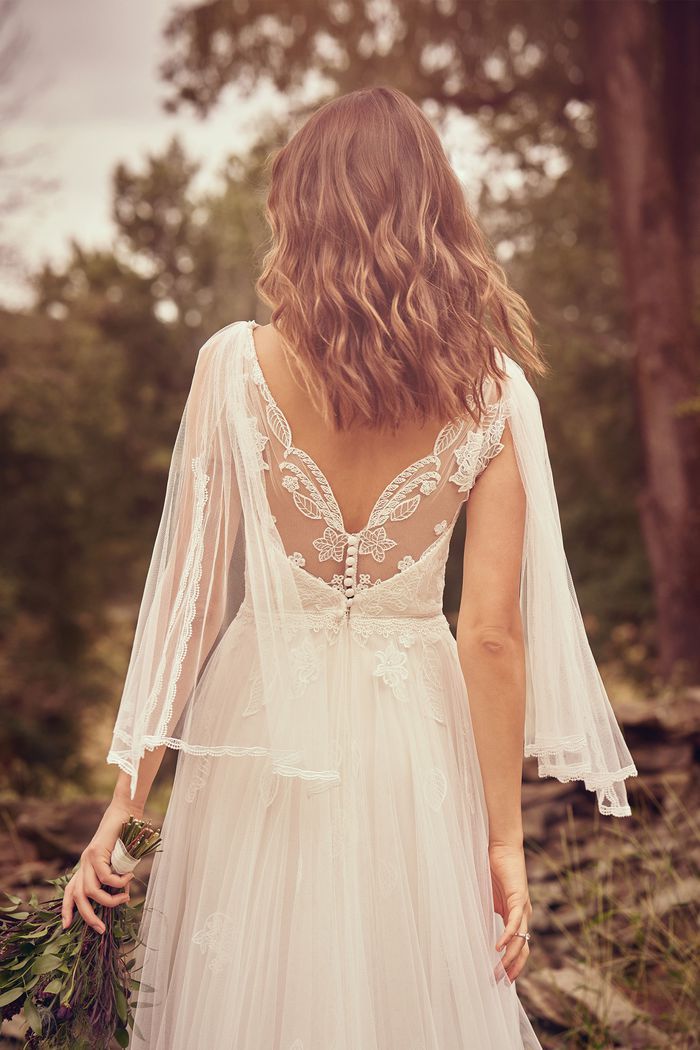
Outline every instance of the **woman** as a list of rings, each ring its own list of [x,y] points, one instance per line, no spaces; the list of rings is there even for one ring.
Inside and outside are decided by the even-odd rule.
[[[520,791],[523,752],[538,755],[540,774],[583,779],[604,813],[629,814],[624,779],[636,773],[588,647],[568,571],[537,400],[521,367],[544,373],[527,309],[491,258],[433,128],[416,105],[398,90],[376,87],[340,97],[317,110],[274,159],[267,212],[274,237],[257,290],[272,307],[272,324],[238,321],[212,336],[200,352],[173,457],[163,510],[109,760],[121,766],[114,797],[65,894],[65,923],[76,907],[86,922],[100,928],[89,899],[115,905],[128,897],[128,878],[109,874],[109,857],[123,818],[142,811],[165,746],[182,751],[146,901],[142,979],[153,999],[138,1004],[134,1045],[152,1050],[332,1050],[502,1050],[540,1045],[516,995],[515,981],[529,958],[531,910],[523,848]],[[441,610],[444,573],[451,533],[463,502],[468,512],[463,584],[456,640]],[[99,883],[123,888],[109,898]]]

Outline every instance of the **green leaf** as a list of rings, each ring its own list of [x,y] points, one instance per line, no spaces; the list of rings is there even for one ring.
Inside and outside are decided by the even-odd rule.
[[[0,1007],[3,1007],[15,1001],[24,992],[24,988],[20,987],[16,987],[0,994]]]
[[[123,1028],[118,1028],[114,1034],[114,1038],[117,1043],[120,1047],[128,1047],[129,1043],[129,1034],[127,1030]]]
[[[114,986],[115,1000],[115,1005],[119,1019],[125,1025],[128,1013],[128,1007],[126,997],[122,988],[117,985]]]
[[[31,968],[33,973],[39,975],[47,973],[62,965],[63,960],[57,956],[53,955],[40,955],[34,962]]]
[[[32,999],[28,997],[23,1001],[23,1012],[28,1024],[37,1035],[41,1034],[43,1025],[41,1018]]]
[[[62,981],[60,978],[56,978],[50,982],[46,986],[44,990],[46,994],[56,994],[60,992],[62,987]]]

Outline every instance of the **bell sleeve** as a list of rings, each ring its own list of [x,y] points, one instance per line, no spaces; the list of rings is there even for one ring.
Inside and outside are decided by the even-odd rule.
[[[229,570],[241,515],[236,473],[226,410],[228,371],[230,364],[230,331],[222,328],[201,347],[171,458],[163,509],[142,596],[131,654],[107,760],[130,775],[132,799],[136,791],[139,763],[145,752],[164,745],[176,748],[183,746],[181,727],[188,719],[198,680],[224,626],[229,604]]]
[[[625,817],[631,813],[624,781],[638,775],[590,648],[564,548],[556,494],[538,399],[518,363],[506,356],[508,420],[527,501],[520,599],[526,651],[526,704],[524,754],[537,758],[539,776],[552,776],[561,781],[582,780],[587,789],[595,792],[601,814]]]

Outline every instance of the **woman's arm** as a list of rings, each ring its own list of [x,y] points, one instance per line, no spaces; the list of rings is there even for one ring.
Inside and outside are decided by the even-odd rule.
[[[135,816],[142,816],[154,781],[161,764],[166,749],[165,745],[146,752],[140,763],[136,791],[132,800],[130,793],[131,776],[123,771],[119,771],[111,802],[119,804]]]
[[[507,927],[498,945],[509,945],[502,962],[512,980],[526,960],[525,941],[514,934],[525,930],[531,910],[524,863],[521,800],[525,703],[525,651],[520,608],[520,587],[526,503],[510,430],[506,424],[502,438],[503,447],[478,478],[468,498],[463,584],[457,629],[457,647],[468,693],[470,710],[488,814],[489,848],[497,910],[502,914]]]
[[[525,697],[525,659],[519,595],[525,516],[525,499],[510,432],[506,425],[502,438],[503,448],[480,475],[468,499],[463,581],[457,629],[457,646],[466,683],[488,810],[490,842],[522,843],[520,794],[522,773]]]

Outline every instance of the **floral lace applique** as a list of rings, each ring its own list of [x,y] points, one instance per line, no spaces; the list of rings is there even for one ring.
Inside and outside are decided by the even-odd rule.
[[[347,542],[345,534],[338,531],[330,526],[326,526],[323,535],[319,538],[313,540],[313,546],[318,550],[318,558],[320,562],[332,559],[338,562],[342,562],[344,558],[345,549]]]
[[[295,698],[303,695],[307,686],[318,678],[319,670],[317,657],[312,644],[307,638],[301,643],[292,649],[292,656],[294,677],[293,694]]]
[[[504,448],[501,439],[509,410],[509,402],[507,398],[503,398],[494,404],[487,407],[480,429],[470,431],[465,442],[455,449],[454,453],[459,469],[448,479],[456,484],[460,493],[469,492],[480,474],[495,455]]]
[[[406,652],[402,652],[392,638],[388,643],[385,649],[377,651],[377,664],[373,672],[374,676],[382,678],[385,684],[389,687],[396,698],[403,701],[407,700],[407,692],[403,684],[408,677],[408,657]]]
[[[194,934],[192,939],[193,943],[199,946],[203,955],[208,955],[206,966],[214,974],[222,973],[233,958],[235,941],[234,937],[235,927],[232,919],[224,912],[214,912],[207,917],[203,927]]]
[[[447,779],[443,770],[438,767],[431,767],[424,776],[424,795],[426,802],[431,809],[436,812],[440,810],[446,797],[448,788]]]
[[[312,541],[320,562],[332,560],[340,563],[344,560],[350,534],[345,527],[342,514],[332,489],[326,477],[312,457],[302,449],[294,445],[291,426],[278,405],[268,385],[258,359],[251,328],[249,335],[248,355],[251,362],[251,374],[263,397],[268,426],[283,448],[284,457],[279,463],[279,469],[285,473],[281,486],[291,494],[295,505],[306,518],[325,522],[325,527],[322,534]],[[365,526],[358,533],[358,555],[370,555],[376,563],[384,562],[388,551],[397,546],[397,541],[386,532],[388,522],[401,522],[412,516],[420,504],[422,497],[435,491],[442,478],[441,456],[457,441],[465,423],[463,419],[454,419],[444,425],[438,433],[431,452],[407,466],[384,489],[376,501]]]

